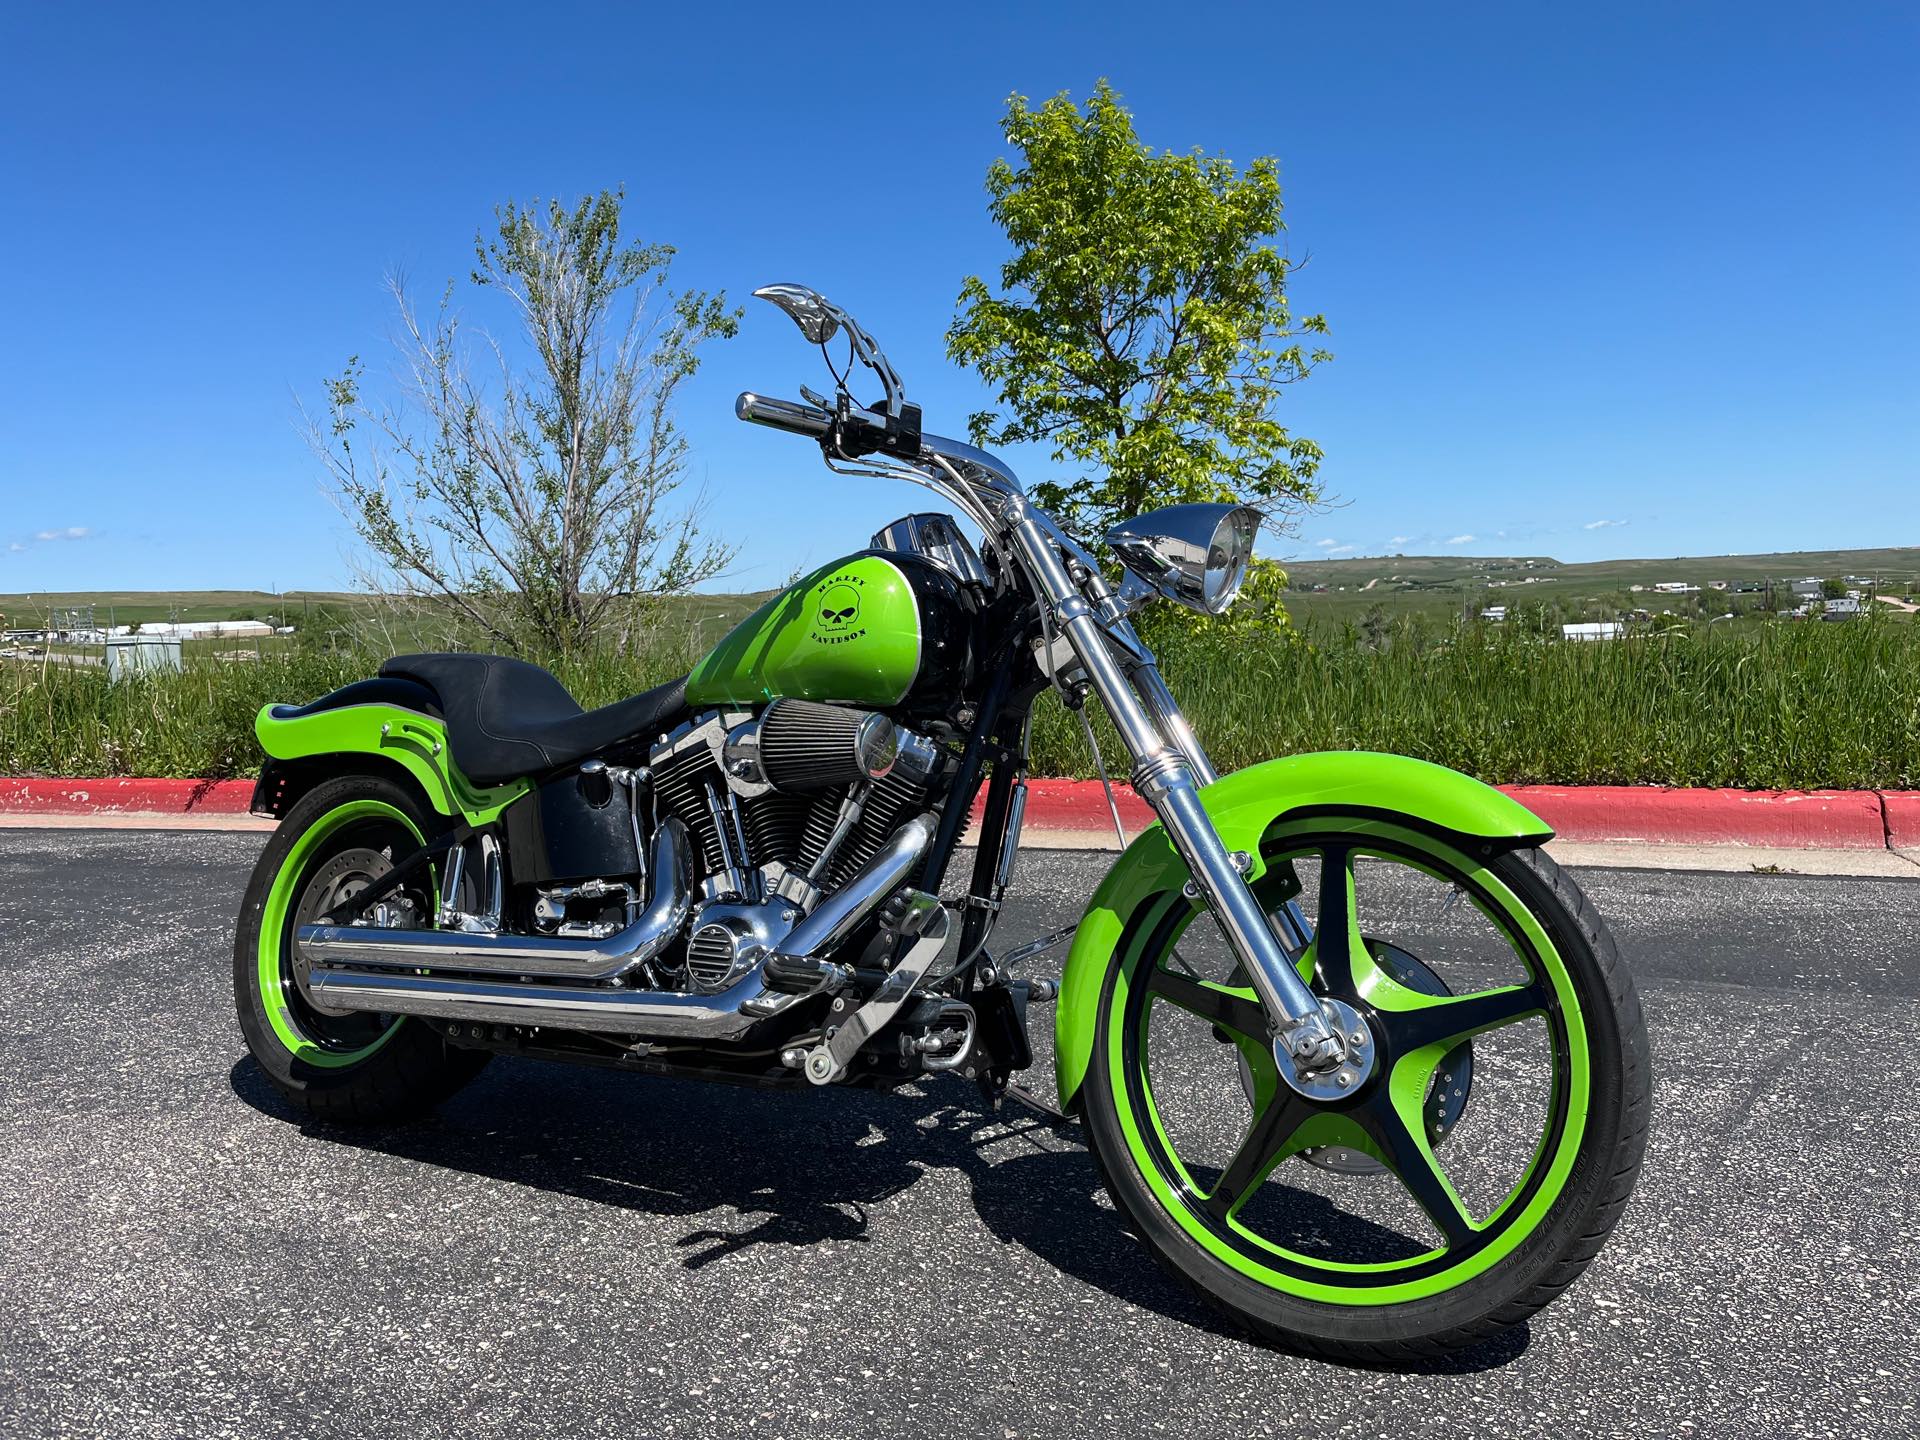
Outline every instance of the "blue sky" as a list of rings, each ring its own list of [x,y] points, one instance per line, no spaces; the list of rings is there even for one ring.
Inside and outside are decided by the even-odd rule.
[[[187,587],[332,588],[348,581],[350,540],[296,431],[297,408],[353,353],[384,372],[392,323],[381,277],[398,267],[428,294],[468,267],[472,238],[498,201],[626,184],[637,229],[680,247],[679,280],[740,295],[774,278],[813,283],[856,312],[883,341],[933,426],[955,432],[982,392],[943,358],[941,339],[961,278],[1003,258],[981,187],[1005,97],[1117,85],[1150,144],[1281,159],[1298,310],[1326,313],[1337,360],[1285,395],[1286,421],[1327,448],[1323,479],[1340,500],[1268,553],[1550,553],[1568,560],[1920,542],[1920,99],[1920,12],[1899,5],[977,5],[862,12],[792,6],[14,6],[0,23],[0,314],[0,590]],[[800,443],[732,421],[732,394],[818,383],[817,363],[776,311],[754,303],[738,340],[714,350],[680,407],[713,513],[745,546],[729,587],[759,587],[851,548],[920,496],[896,485],[831,477]]]

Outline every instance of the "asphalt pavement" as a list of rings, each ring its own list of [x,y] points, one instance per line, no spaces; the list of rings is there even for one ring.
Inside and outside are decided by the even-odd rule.
[[[1639,1190],[1612,1242],[1580,1283],[1520,1332],[1428,1374],[1362,1372],[1277,1354],[1226,1330],[1175,1288],[1117,1223],[1078,1135],[1014,1110],[987,1116],[961,1081],[931,1082],[922,1094],[764,1093],[498,1059],[431,1123],[370,1133],[301,1124],[245,1058],[230,999],[231,925],[259,834],[11,830],[0,833],[0,1436],[754,1436],[1409,1435],[1910,1436],[1920,1432],[1914,1352],[1920,1305],[1920,884],[1910,880],[1584,869],[1577,872],[1636,968],[1657,1058],[1655,1131]],[[1111,857],[1054,851],[1026,855],[1005,935],[1040,934],[1074,915]],[[1051,1088],[1045,1014],[1036,1089]]]

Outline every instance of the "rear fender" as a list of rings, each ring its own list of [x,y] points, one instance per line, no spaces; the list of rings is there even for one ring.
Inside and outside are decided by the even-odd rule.
[[[256,736],[270,759],[255,793],[255,808],[282,815],[304,790],[328,774],[355,768],[356,757],[372,757],[383,765],[397,765],[417,783],[427,800],[440,814],[478,826],[489,823],[531,787],[526,779],[487,789],[470,785],[450,758],[444,726],[438,718],[390,703],[375,702],[330,708],[267,706],[256,716]]]
[[[1551,838],[1552,830],[1513,799],[1473,777],[1404,756],[1364,752],[1325,752],[1281,758],[1235,772],[1200,790],[1200,799],[1226,847],[1252,856],[1251,881],[1266,871],[1262,840],[1276,823],[1322,813],[1388,819],[1445,835],[1477,854],[1539,845]],[[1160,825],[1154,824],[1132,843],[1095,891],[1079,925],[1064,969],[1056,1014],[1056,1076],[1062,1109],[1075,1103],[1092,1057],[1100,1002],[1111,963],[1136,915],[1146,917],[1186,884],[1189,872]]]

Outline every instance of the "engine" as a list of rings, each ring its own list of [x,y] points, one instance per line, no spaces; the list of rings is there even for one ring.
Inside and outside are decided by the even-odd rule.
[[[693,844],[699,885],[682,958],[659,966],[675,981],[704,994],[723,990],[788,933],[805,913],[867,863],[902,823],[936,803],[947,779],[945,752],[927,738],[901,728],[879,713],[781,697],[756,714],[707,712],[665,739],[649,756],[657,816],[674,816],[685,826]]]

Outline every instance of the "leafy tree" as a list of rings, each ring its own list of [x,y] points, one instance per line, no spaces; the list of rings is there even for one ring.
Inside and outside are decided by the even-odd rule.
[[[1827,599],[1836,599],[1844,596],[1847,588],[1845,582],[1837,577],[1830,577],[1820,581],[1821,595]]]
[[[673,247],[622,239],[623,192],[603,192],[568,206],[557,201],[500,207],[494,234],[477,236],[472,285],[504,297],[525,342],[517,351],[483,333],[471,340],[447,288],[436,314],[422,319],[398,278],[388,281],[402,324],[400,394],[378,408],[363,398],[364,373],[357,356],[329,387],[329,418],[312,433],[348,518],[375,556],[408,592],[433,596],[497,645],[556,652],[574,651],[654,597],[684,590],[723,569],[733,550],[701,534],[697,505],[672,514],[666,504],[682,481],[688,448],[670,409],[678,387],[696,371],[704,342],[733,335],[739,315],[721,296],[667,287]]]
[[[1277,162],[1263,157],[1241,171],[1226,157],[1152,150],[1137,139],[1132,117],[1104,80],[1082,109],[1064,92],[1034,109],[1018,94],[1010,98],[1002,128],[1017,160],[996,159],[987,175],[991,215],[1013,246],[997,291],[976,275],[965,280],[946,342],[952,359],[974,368],[995,389],[999,408],[972,416],[970,431],[980,445],[1034,442],[1050,445],[1054,460],[1084,467],[1083,477],[1035,485],[1035,497],[1073,526],[1088,527],[1182,500],[1245,500],[1274,515],[1314,500],[1320,447],[1289,432],[1274,416],[1281,388],[1331,356],[1305,339],[1327,332],[1319,314],[1295,321],[1285,294],[1291,263],[1271,242],[1284,226]]]

